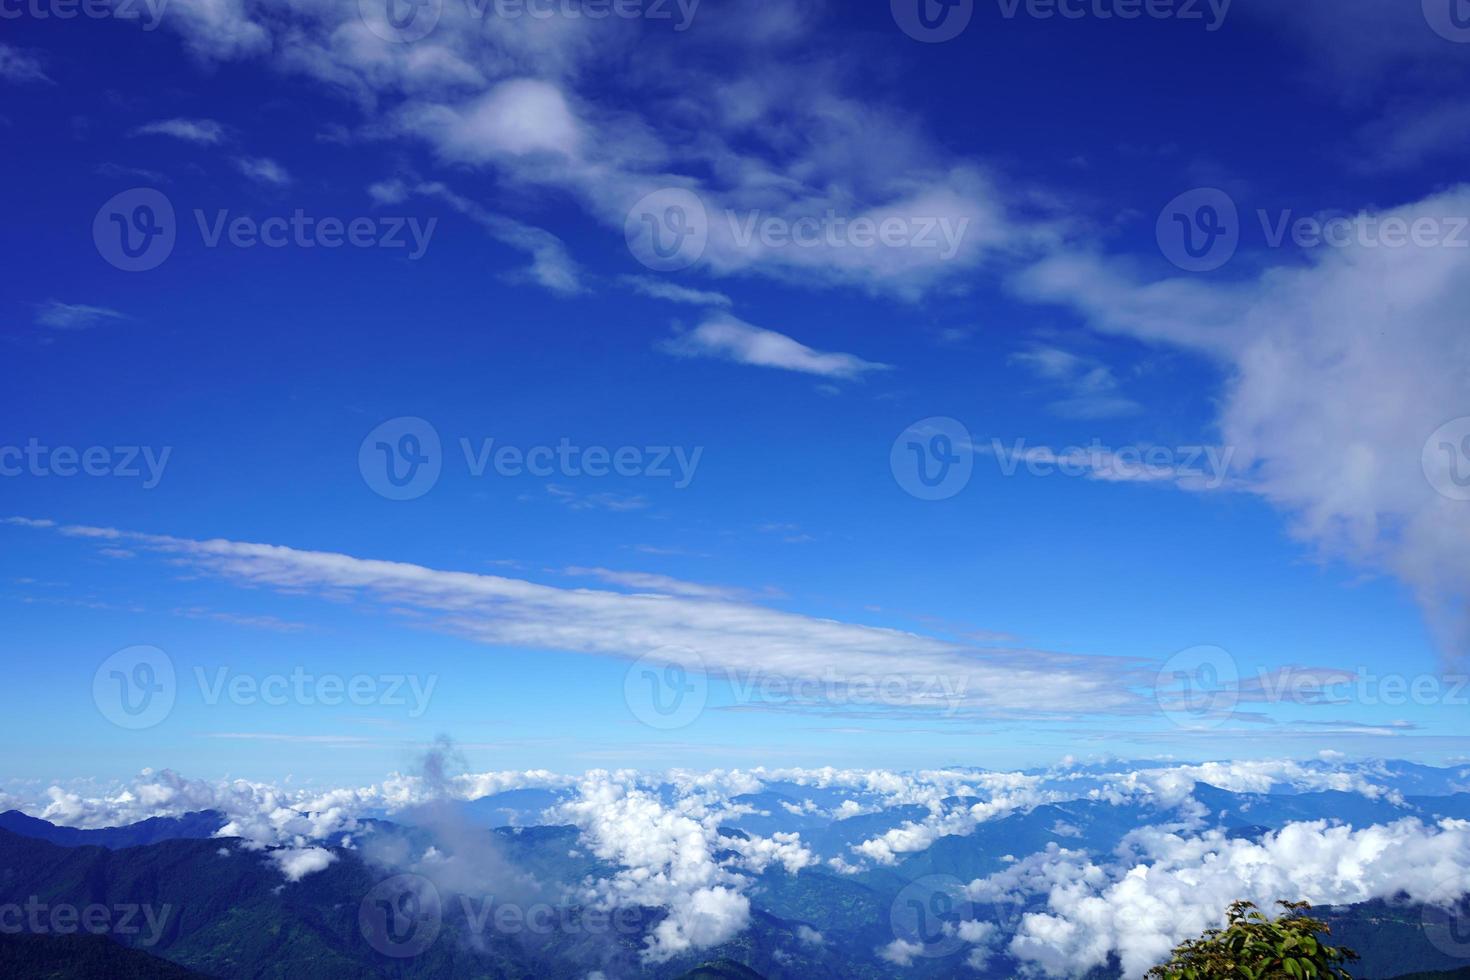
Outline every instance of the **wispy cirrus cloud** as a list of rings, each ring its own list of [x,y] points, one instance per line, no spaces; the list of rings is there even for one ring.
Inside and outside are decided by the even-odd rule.
[[[634,291],[648,297],[683,304],[713,307],[729,307],[732,302],[729,296],[716,291],[692,288],[664,280],[646,276],[623,276],[620,281]]]
[[[1036,690],[1047,690],[1047,712],[1151,714],[1158,708],[1142,690],[1153,677],[1142,659],[974,647],[898,630],[821,619],[727,598],[637,594],[549,586],[522,579],[434,569],[421,566],[264,544],[220,540],[202,541],[104,528],[11,518],[2,523],[49,530],[70,537],[156,555],[240,585],[335,597],[351,595],[395,609],[417,609],[426,623],[487,645],[576,651],[588,655],[676,663],[692,671],[815,679],[890,678],[895,682],[895,708],[1038,717]]]
[[[736,599],[746,598],[747,594],[744,590],[689,582],[661,574],[633,571],[622,571],[596,567],[590,568],[573,566],[563,570],[566,575],[595,578],[608,584],[626,588],[671,595],[680,595],[701,598]]]
[[[0,78],[17,83],[51,83],[52,79],[45,73],[43,61],[39,55],[5,43],[0,43]]]
[[[585,291],[580,268],[570,255],[563,241],[550,232],[489,210],[438,182],[429,182],[408,186],[396,180],[373,185],[369,192],[381,203],[405,199],[410,193],[441,200],[479,224],[491,237],[505,245],[531,255],[532,263],[528,269],[509,275],[510,280],[527,279],[559,295],[575,295]]]
[[[1051,402],[1049,407],[1055,414],[1068,418],[1091,419],[1110,418],[1136,414],[1142,409],[1139,404],[1124,395],[1117,378],[1109,366],[1093,358],[1083,356],[1052,345],[1038,344],[1012,355],[1011,362],[1025,368],[1044,381],[1062,390],[1065,396]]]
[[[149,122],[132,129],[132,135],[163,135],[190,142],[207,145],[219,144],[225,137],[225,130],[222,124],[210,119],[171,118]]]
[[[85,304],[76,304],[66,303],[53,299],[37,305],[35,322],[39,325],[60,330],[78,330],[92,327],[109,320],[123,320],[130,319],[127,315],[111,308]]]
[[[865,360],[855,354],[818,351],[782,333],[752,325],[725,313],[709,319],[692,329],[662,343],[662,350],[680,357],[721,359],[747,365],[785,370],[844,380],[857,380],[868,374],[889,369],[888,365]]]
[[[276,188],[289,186],[294,180],[282,165],[270,158],[241,156],[234,159],[234,164],[241,174],[258,183]]]

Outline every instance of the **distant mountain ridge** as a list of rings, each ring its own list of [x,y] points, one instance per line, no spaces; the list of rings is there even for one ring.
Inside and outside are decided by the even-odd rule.
[[[154,817],[124,826],[95,829],[80,829],[54,824],[16,810],[0,812],[0,829],[67,847],[92,845],[113,849],[146,845],[174,839],[206,839],[214,836],[227,822],[226,816],[216,811],[195,811],[175,817]]]

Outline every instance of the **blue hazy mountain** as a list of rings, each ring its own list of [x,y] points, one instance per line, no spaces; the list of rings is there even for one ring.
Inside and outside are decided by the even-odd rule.
[[[14,810],[0,812],[0,829],[64,846],[92,845],[110,848],[121,848],[150,844],[173,839],[203,839],[211,837],[228,822],[223,815],[214,811],[196,811],[176,817],[155,817],[125,826],[97,829],[79,829],[57,825]]]
[[[1336,791],[1239,793],[1199,783],[1190,808],[1079,799],[1018,809],[856,873],[841,873],[824,859],[854,856],[853,847],[893,829],[966,811],[976,800],[960,796],[924,806],[880,806],[867,797],[851,817],[853,792],[774,784],[735,801],[750,811],[722,826],[714,860],[734,862],[740,845],[757,834],[794,833],[823,860],[791,874],[777,862],[750,878],[750,924],[732,940],[651,964],[639,955],[668,912],[660,908],[634,908],[626,931],[594,934],[577,926],[588,913],[567,897],[620,870],[596,856],[575,827],[548,823],[565,794],[551,790],[515,790],[468,803],[439,804],[360,822],[355,831],[318,842],[334,860],[296,882],[284,879],[274,850],[215,836],[226,820],[211,810],[91,831],[62,827],[13,811],[0,815],[0,906],[40,896],[52,904],[150,907],[160,914],[156,934],[110,935],[86,944],[27,934],[0,950],[20,966],[4,976],[144,976],[151,961],[160,977],[347,977],[585,978],[597,971],[607,978],[872,978],[1011,977],[1019,968],[1000,945],[983,970],[966,966],[963,949],[897,966],[878,955],[896,937],[891,917],[911,884],[936,874],[961,883],[1001,871],[1014,859],[1056,846],[1108,858],[1133,830],[1186,819],[1252,840],[1293,821],[1318,820],[1364,826],[1406,818],[1470,817],[1470,792],[1408,794],[1405,789],[1458,789],[1456,772],[1382,763],[1376,773],[1391,792],[1378,798]],[[368,940],[359,917],[366,896],[398,870],[380,856],[473,853],[483,848],[528,885],[526,895],[488,894],[470,881],[442,889],[442,931],[430,949],[411,958],[387,957]],[[1316,911],[1333,925],[1335,939],[1364,954],[1354,976],[1383,979],[1466,967],[1426,940],[1421,908],[1406,902],[1377,901]],[[484,928],[484,908],[511,900],[545,902],[556,909],[556,928],[532,934]],[[1003,936],[1013,933],[1023,913],[1043,909],[1039,898],[1029,906],[975,903],[966,917],[994,923]],[[45,964],[71,955],[91,973],[57,972]],[[1117,967],[1093,971],[1094,980],[1119,976]]]

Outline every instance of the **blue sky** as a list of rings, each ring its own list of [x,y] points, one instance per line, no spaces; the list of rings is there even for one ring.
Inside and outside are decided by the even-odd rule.
[[[1463,139],[1467,45],[1435,11],[1363,3],[1234,4],[1219,23],[1171,18],[1042,18],[981,2],[957,38],[926,44],[905,34],[887,5],[701,3],[684,32],[659,19],[481,18],[451,2],[425,38],[384,40],[353,4],[172,0],[156,23],[54,16],[55,6],[15,8],[0,47],[3,224],[4,447],[138,448],[140,476],[60,475],[25,461],[1,478],[0,561],[13,780],[119,776],[149,766],[263,778],[363,778],[399,764],[442,731],[482,767],[1036,764],[1072,755],[1462,757],[1466,506],[1455,494],[1466,381]],[[197,679],[223,671],[254,684],[293,672],[433,684],[425,705],[211,702]],[[92,685],[108,656],[141,645],[161,650],[176,671],[171,710],[147,728],[114,725]],[[422,419],[440,439],[438,482],[411,500],[386,499],[369,434],[391,419]],[[638,475],[472,473],[463,448],[626,447]],[[670,188],[700,201],[707,246],[675,272],[646,267],[624,226],[667,219]],[[1172,265],[1171,209],[1197,222],[1206,187],[1233,203],[1239,249],[1208,272]],[[729,670],[778,679],[891,677],[906,693],[875,706],[824,693],[801,705],[742,697]],[[913,495],[907,442],[928,453],[934,418],[962,424],[969,482],[941,500]],[[828,228],[891,217],[912,239],[891,247],[740,239],[746,221]],[[131,270],[108,235],[137,220],[140,188],[168,202],[174,244],[152,269]],[[1182,720],[1158,685],[1197,647],[1244,679]],[[635,692],[701,667],[701,709],[671,728]],[[1272,246],[1278,222],[1371,215],[1343,247]],[[302,212],[315,247],[245,245],[250,229]],[[1425,242],[1387,248],[1376,236],[1386,215],[1428,222]],[[322,247],[324,218],[361,223],[368,246]],[[1045,472],[1066,447],[1093,447],[1075,476]],[[1381,677],[1421,681],[1427,697],[1384,696]],[[943,228],[960,233],[951,256],[919,240]],[[940,679],[964,683],[952,701],[922,703]],[[1193,472],[1210,447],[1229,471]],[[1127,466],[1128,451],[1153,448],[1152,467]],[[1299,694],[1264,697],[1274,676]],[[247,237],[209,239],[232,220]]]

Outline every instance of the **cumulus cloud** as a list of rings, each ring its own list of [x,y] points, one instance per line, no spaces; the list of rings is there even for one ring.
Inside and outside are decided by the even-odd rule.
[[[522,78],[504,81],[470,101],[458,106],[435,105],[406,107],[400,117],[404,128],[428,137],[445,159],[463,163],[485,162],[506,156],[513,157],[547,153],[570,157],[578,151],[580,127],[565,96],[556,85],[539,79]]]
[[[899,967],[909,967],[917,957],[922,956],[925,948],[922,943],[897,938],[877,951],[880,958]]]
[[[821,862],[813,845],[797,829],[760,834],[728,828],[756,812],[752,798],[769,791],[857,803],[867,814],[922,805],[931,816],[853,846],[847,856],[826,863],[847,874],[919,853],[945,834],[967,834],[985,822],[1065,800],[1142,807],[1127,819],[1146,824],[1126,837],[1111,858],[1071,849],[1076,834],[969,886],[970,900],[1014,909],[1003,923],[1031,904],[1018,935],[978,919],[951,924],[973,962],[982,963],[1009,942],[1009,953],[1059,972],[1124,949],[1140,964],[1181,935],[1199,933],[1233,898],[1305,897],[1313,901],[1362,901],[1421,878],[1419,894],[1447,895],[1445,880],[1470,886],[1470,823],[1450,820],[1432,826],[1413,819],[1356,829],[1300,822],[1258,842],[1235,840],[1210,827],[1208,816],[1190,795],[1203,777],[1253,793],[1335,788],[1390,799],[1399,792],[1364,779],[1387,771],[1380,764],[1274,761],[1012,773],[959,769],[902,772],[874,769],[675,770],[659,773],[593,771],[572,777],[543,771],[458,772],[452,746],[440,744],[417,770],[364,786],[308,789],[246,781],[189,779],[169,770],[151,771],[100,794],[52,786],[40,800],[6,800],[33,815],[69,826],[104,827],[212,808],[225,816],[217,837],[238,839],[293,882],[332,863],[335,847],[354,847],[370,862],[426,876],[445,892],[549,899],[547,888],[511,864],[480,825],[469,821],[455,804],[515,789],[554,789],[558,801],[537,822],[577,827],[580,850],[595,855],[613,870],[575,883],[562,900],[606,909],[655,908],[666,910],[642,951],[650,963],[725,942],[746,929],[766,875],[802,875]],[[432,849],[363,819],[384,814],[432,833]],[[1144,921],[1129,901],[1169,905],[1172,918]],[[923,952],[898,941],[879,954],[899,964]],[[821,945],[826,939],[809,926],[796,932],[798,942]],[[819,807],[800,807],[807,821],[819,815]],[[1196,888],[1191,905],[1178,895]]]
[[[719,814],[697,797],[684,796],[669,807],[626,775],[593,772],[578,785],[578,799],[563,805],[558,814],[583,829],[583,836],[597,856],[622,867],[612,878],[590,884],[585,898],[609,906],[637,904],[667,907],[669,914],[654,930],[644,954],[649,961],[661,962],[687,950],[720,944],[744,929],[749,920],[750,900],[740,892],[745,879],[716,859],[715,852],[723,844],[718,835]]]
[[[1461,447],[1428,444],[1436,430],[1467,415],[1463,393],[1470,382],[1470,335],[1462,328],[1470,294],[1470,248],[1450,244],[1470,212],[1470,188],[1463,187],[1371,216],[1374,228],[1427,226],[1442,233],[1435,245],[1356,235],[1344,246],[1317,249],[1301,267],[1276,267],[1253,279],[1221,286],[1184,278],[1147,282],[1117,263],[1087,255],[1057,255],[1030,268],[1018,286],[1031,299],[1071,304],[1099,330],[1187,347],[1217,361],[1228,377],[1219,421],[1222,445],[1233,448],[1241,485],[1289,514],[1294,535],[1326,557],[1393,574],[1411,587],[1445,651],[1456,658],[1470,654],[1470,624],[1465,605],[1470,588],[1470,509],[1435,487],[1454,486]]]
[[[1256,842],[1231,838],[1217,830],[1190,837],[1153,826],[1130,833],[1114,861],[1099,863],[1084,853],[1053,847],[968,886],[969,898],[978,901],[1023,901],[1033,895],[1045,896],[1045,911],[1026,914],[1007,951],[1050,976],[1076,976],[1106,964],[1110,954],[1118,955],[1125,977],[1140,977],[1181,941],[1223,924],[1224,909],[1241,898],[1269,910],[1278,901],[1304,900],[1316,905],[1348,904],[1401,895],[1422,903],[1470,891],[1470,822],[1449,819],[1432,826],[1410,819],[1359,829],[1319,821],[1290,824]]]
[[[331,851],[318,847],[280,849],[271,851],[270,856],[286,879],[295,883],[307,875],[323,870],[336,860],[337,856]]]

